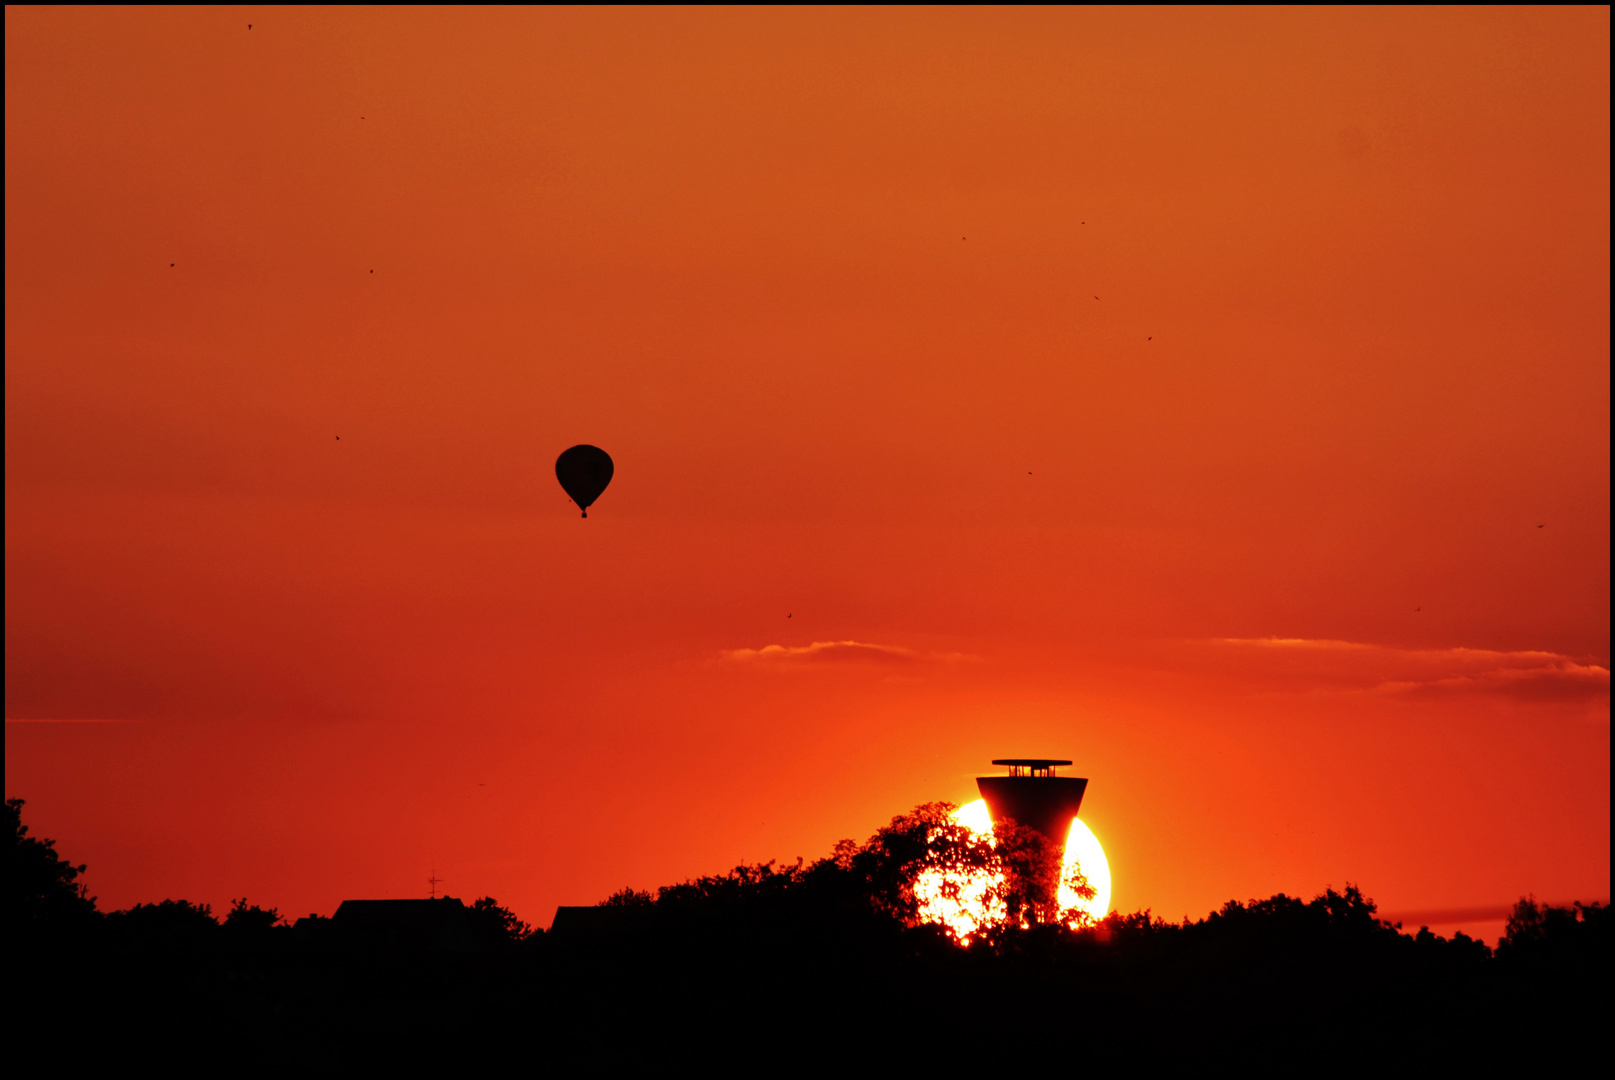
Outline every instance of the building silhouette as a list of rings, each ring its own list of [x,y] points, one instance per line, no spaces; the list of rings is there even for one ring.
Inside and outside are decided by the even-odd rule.
[[[457,898],[444,897],[431,899],[343,900],[330,921],[329,937],[345,946],[370,950],[445,953],[479,951],[472,910]]]
[[[1063,851],[1072,821],[1077,817],[1088,781],[1084,778],[1058,777],[1056,768],[1073,764],[1068,760],[1042,759],[994,759],[993,764],[1008,767],[1008,776],[977,777],[978,789],[995,823],[1010,819],[1037,831]]]

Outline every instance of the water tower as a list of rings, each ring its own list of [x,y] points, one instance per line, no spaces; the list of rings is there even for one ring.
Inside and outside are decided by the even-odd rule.
[[[1059,767],[1072,765],[1070,760],[1038,759],[994,759],[993,764],[1008,767],[1008,776],[977,777],[978,789],[994,822],[1011,819],[1040,833],[1055,845],[1056,851],[1064,849],[1072,821],[1077,817],[1088,780],[1084,778],[1058,777],[1055,770]]]

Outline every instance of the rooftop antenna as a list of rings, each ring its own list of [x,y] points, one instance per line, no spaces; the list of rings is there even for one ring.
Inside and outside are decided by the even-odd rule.
[[[442,879],[438,879],[435,874],[435,867],[431,872],[429,879],[429,883],[431,890],[429,898],[436,899],[436,894],[435,889],[436,885],[442,882]]]

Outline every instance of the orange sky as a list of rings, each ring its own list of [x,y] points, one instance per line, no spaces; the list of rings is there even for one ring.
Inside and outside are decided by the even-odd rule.
[[[923,800],[975,798],[972,777],[1003,755],[1070,756],[1091,780],[1083,815],[1110,852],[1117,907],[1197,916],[1226,899],[1358,883],[1388,911],[1609,896],[1609,10],[113,10],[6,8],[6,717],[6,736],[6,792],[77,861],[105,909],[170,896],[328,913],[344,897],[423,895],[432,869],[455,896],[495,895],[526,917],[767,857],[817,856]],[[607,448],[617,476],[585,522],[554,483],[554,456],[578,441]]]

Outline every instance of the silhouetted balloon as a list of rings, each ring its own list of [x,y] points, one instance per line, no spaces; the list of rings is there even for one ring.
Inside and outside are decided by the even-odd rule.
[[[612,478],[614,470],[612,459],[605,451],[591,445],[572,446],[558,457],[555,468],[557,478],[562,487],[583,512],[582,517],[587,518],[587,509],[603,492]]]

